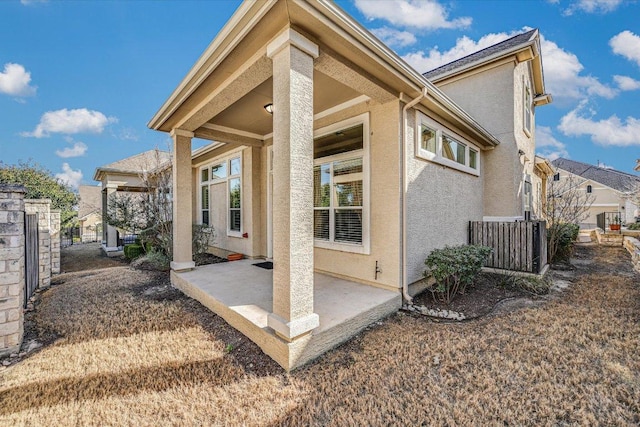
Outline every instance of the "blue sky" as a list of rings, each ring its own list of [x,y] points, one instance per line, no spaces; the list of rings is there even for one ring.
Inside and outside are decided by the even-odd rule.
[[[239,1],[141,1],[77,2],[20,0],[0,2],[0,161],[11,164],[31,158],[73,185],[93,183],[94,168],[155,147],[168,148],[167,135],[146,129],[146,124],[239,5]],[[560,156],[631,172],[640,153],[640,3],[615,0],[493,1],[339,0],[338,4],[408,61],[421,73],[500,41],[527,28],[539,28],[543,37],[542,50],[547,90],[554,95],[554,104],[536,109],[538,153],[552,157]]]

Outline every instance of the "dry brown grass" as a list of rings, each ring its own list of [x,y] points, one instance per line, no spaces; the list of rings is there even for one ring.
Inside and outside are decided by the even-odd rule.
[[[165,287],[161,278],[150,273],[133,272],[123,267],[64,275],[61,283],[44,294],[35,319],[42,333],[56,333],[63,338],[0,374],[0,424],[41,425],[505,425],[632,425],[640,423],[640,298],[639,277],[631,272],[626,253],[616,249],[599,249],[594,264],[580,269],[570,290],[543,305],[462,324],[442,324],[398,313],[316,362],[288,376],[283,373],[251,343],[196,303]],[[235,347],[231,352],[224,351],[228,343]]]

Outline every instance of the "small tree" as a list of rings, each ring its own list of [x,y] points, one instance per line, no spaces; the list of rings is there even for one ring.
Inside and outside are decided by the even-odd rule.
[[[172,240],[171,161],[167,153],[156,149],[151,157],[138,165],[140,172],[138,176],[141,182],[139,192],[115,193],[109,196],[107,212],[107,223],[115,227],[139,234],[144,247],[150,246],[166,255],[170,258],[172,254]]]
[[[9,165],[0,161],[0,183],[17,184],[23,185],[26,189],[25,198],[32,199],[51,199],[51,208],[61,210],[61,223],[64,225],[68,224],[78,217],[76,208],[78,200],[76,193],[67,185],[54,176],[52,172],[37,163],[30,160],[26,162],[21,161],[16,165]]]
[[[569,257],[573,243],[577,237],[578,224],[587,218],[589,210],[595,198],[595,196],[579,186],[584,181],[571,173],[557,181],[553,180],[548,181],[547,188],[547,199],[541,208],[544,218],[547,222],[548,259],[553,263]]]

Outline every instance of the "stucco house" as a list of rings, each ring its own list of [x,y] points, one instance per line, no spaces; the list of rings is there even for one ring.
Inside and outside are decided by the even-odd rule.
[[[98,186],[81,185],[78,189],[78,221],[81,232],[81,238],[83,242],[94,241],[101,238],[102,216],[102,207],[101,188]]]
[[[156,149],[152,149],[118,161],[96,168],[93,179],[101,183],[99,188],[100,200],[100,212],[104,226],[102,228],[102,250],[109,255],[119,254],[122,250],[122,246],[118,240],[119,232],[115,227],[107,224],[107,211],[109,197],[119,192],[133,194],[149,191],[150,187],[147,175],[161,172],[170,167],[171,153]]]
[[[632,223],[636,221],[634,215],[638,208],[634,197],[640,190],[640,176],[635,175],[616,170],[558,157],[552,163],[558,172],[554,179],[561,181],[573,176],[580,191],[593,194],[593,202],[588,210],[588,214],[581,224],[582,228],[596,228],[596,216],[603,212],[617,212],[622,223]]]
[[[483,157],[485,167],[483,179],[485,194],[489,196],[484,198],[484,215],[486,219],[503,219],[513,217],[522,217],[528,219],[535,213],[536,200],[542,199],[543,181],[548,171],[539,168],[544,164],[535,158],[535,108],[552,102],[552,96],[545,92],[539,32],[533,29],[453,62],[427,72],[425,76],[479,122],[501,142],[500,149],[488,150]]]
[[[434,80],[416,70],[332,2],[323,0],[283,0],[243,3],[147,125],[152,129],[169,133],[173,140],[173,240],[172,283],[216,312],[259,345],[285,369],[295,368],[343,341],[372,322],[398,309],[420,285],[426,257],[433,248],[467,243],[468,221],[486,218],[524,219],[530,199],[535,159],[535,107],[551,100],[545,93],[537,30],[509,45],[499,60],[493,55],[479,57],[480,69],[462,68],[459,76]],[[241,252],[246,260],[196,268],[192,259],[191,230],[193,222],[208,224],[217,230],[215,253]],[[468,96],[475,101],[455,100],[464,90],[482,91],[487,83],[500,84],[499,96]],[[211,140],[213,144],[195,156],[190,149],[193,137]],[[259,258],[273,261],[271,271],[253,265]],[[508,124],[494,120],[500,114]]]

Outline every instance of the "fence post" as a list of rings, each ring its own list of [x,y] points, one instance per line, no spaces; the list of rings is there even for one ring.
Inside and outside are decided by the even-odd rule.
[[[23,337],[23,324],[24,316],[22,308],[25,290],[24,215],[24,199],[25,189],[22,185],[6,184],[0,184],[0,356],[11,354],[19,351]]]
[[[61,272],[60,267],[60,252],[61,238],[60,234],[61,230],[61,210],[50,210],[50,219],[51,229],[50,233],[51,241],[51,274],[58,274]]]
[[[50,287],[51,269],[51,237],[50,208],[51,200],[47,199],[26,199],[24,202],[26,214],[30,214],[34,213],[38,215],[39,243],[39,288],[43,289]]]

